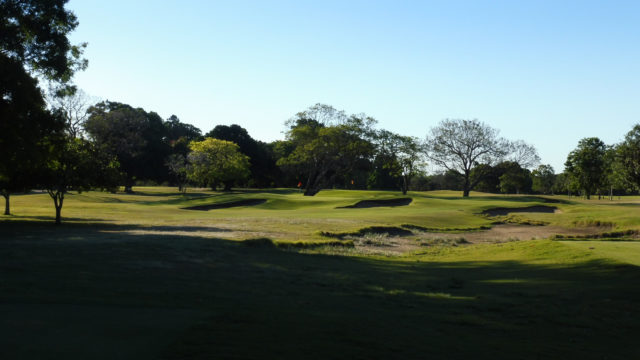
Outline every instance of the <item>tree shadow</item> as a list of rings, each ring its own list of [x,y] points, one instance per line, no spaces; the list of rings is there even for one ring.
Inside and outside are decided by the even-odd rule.
[[[640,297],[640,268],[630,265],[597,260],[552,264],[508,260],[447,262],[425,257],[389,258],[355,257],[303,253],[266,247],[246,247],[241,242],[205,237],[172,235],[174,228],[96,223],[55,226],[26,222],[0,222],[0,276],[0,303],[79,304],[100,313],[104,308],[189,309],[207,313],[181,334],[168,341],[165,358],[209,358],[213,357],[260,358],[300,358],[300,353],[310,358],[424,358],[425,354],[437,358],[597,358],[605,354],[612,358],[637,358],[638,348],[633,345],[640,332],[640,314],[635,310]],[[0,321],[0,332],[11,331],[12,324]],[[57,330],[62,324],[54,322],[37,325]],[[154,234],[130,232],[138,229],[154,229]],[[93,353],[76,354],[77,358],[90,357]],[[122,316],[123,324],[129,311],[111,316]],[[62,339],[59,347],[70,345]],[[126,339],[121,351],[127,352]],[[67,329],[76,325],[64,324]]]
[[[471,201],[476,200],[485,200],[502,201],[522,203],[538,202],[547,203],[567,204],[566,205],[576,204],[576,202],[558,198],[552,198],[543,196],[527,195],[512,195],[514,196],[506,195],[471,195],[470,197],[454,196],[448,196],[432,195],[416,192],[412,192],[412,195],[417,194],[421,197],[434,199],[461,200]]]

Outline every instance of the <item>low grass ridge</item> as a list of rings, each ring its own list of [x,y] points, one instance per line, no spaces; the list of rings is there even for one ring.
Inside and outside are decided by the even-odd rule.
[[[414,200],[411,198],[392,198],[390,199],[375,199],[361,200],[356,203],[352,205],[337,207],[338,209],[359,208],[387,207],[407,206]]]
[[[343,239],[347,237],[359,237],[364,236],[370,234],[385,234],[391,236],[409,236],[414,234],[409,230],[405,229],[401,227],[393,226],[369,226],[356,231],[348,232],[341,232],[337,233],[322,231],[319,233],[321,236],[340,239]]]

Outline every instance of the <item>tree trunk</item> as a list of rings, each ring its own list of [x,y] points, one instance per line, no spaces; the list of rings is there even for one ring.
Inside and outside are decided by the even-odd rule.
[[[306,190],[305,188],[304,196],[313,196],[317,194],[320,190],[320,189],[311,188],[307,188]]]
[[[233,183],[234,182],[226,182],[224,183],[224,187],[223,191],[231,191]]]
[[[60,226],[61,222],[61,210],[63,206],[64,198],[64,192],[56,191],[58,192],[48,191],[50,196],[53,198],[56,212],[55,224]]]
[[[469,171],[465,171],[464,176],[463,193],[463,197],[469,197],[470,189],[470,181],[469,176],[470,178],[470,173]]]
[[[402,193],[404,195],[406,195],[408,190],[407,176],[403,176]]]
[[[125,185],[124,188],[124,192],[129,194],[133,193],[132,186],[133,185]]]
[[[613,199],[613,186],[610,186],[609,200],[612,201]]]
[[[62,206],[56,206],[56,216],[55,223],[56,225],[60,225],[61,223],[61,210]]]
[[[5,210],[4,215],[10,215],[10,195],[7,191],[6,193],[3,193],[3,195],[5,199]]]
[[[311,173],[307,181],[307,184],[305,188],[304,196],[313,196],[317,194],[322,188],[325,183],[325,177],[327,173],[327,170],[318,171],[314,169]]]

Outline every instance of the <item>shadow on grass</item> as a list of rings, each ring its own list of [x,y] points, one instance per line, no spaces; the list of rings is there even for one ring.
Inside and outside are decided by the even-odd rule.
[[[130,229],[162,229],[174,227],[142,227],[97,223],[56,226],[27,222],[1,222],[0,233],[0,303],[11,304],[11,316],[0,316],[0,333],[16,332],[16,326],[25,333],[56,334],[55,341],[42,343],[39,354],[56,353],[61,358],[157,358],[159,350],[165,359],[202,358],[426,358],[520,358],[603,358],[637,358],[639,354],[635,341],[640,332],[640,316],[636,307],[640,297],[640,269],[634,266],[598,261],[545,265],[506,260],[443,262],[424,257],[389,259],[308,254],[279,250],[269,246],[247,247],[238,242],[217,239],[159,234],[130,234]],[[30,358],[19,351],[33,344],[31,337],[1,336],[0,345],[5,358]],[[146,342],[130,331],[103,334],[112,322],[135,327],[153,317],[154,338]],[[34,318],[33,309],[23,304],[47,304],[61,316]],[[131,309],[159,310],[137,320]],[[82,333],[97,334],[78,346],[75,336]],[[116,347],[107,350],[100,345],[103,336]],[[122,242],[104,241],[115,234]],[[24,319],[19,324],[8,319]],[[172,332],[180,322],[179,333]],[[94,319],[92,327],[85,322]]]
[[[572,204],[576,204],[576,202],[568,200],[557,198],[542,196],[502,195],[471,195],[470,197],[454,196],[444,196],[432,195],[416,192],[411,195],[413,196],[417,195],[421,197],[435,199],[458,200],[484,200],[503,201],[521,203],[540,202],[545,203]]]

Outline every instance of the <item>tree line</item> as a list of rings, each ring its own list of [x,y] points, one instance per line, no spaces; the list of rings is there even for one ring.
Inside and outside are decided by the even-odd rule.
[[[66,0],[0,1],[0,12],[4,21],[0,22],[0,192],[5,199],[5,214],[10,214],[10,194],[36,189],[46,190],[53,200],[58,224],[61,220],[61,212],[67,192],[93,189],[132,192],[136,184],[171,184],[183,191],[189,186],[229,189],[233,187],[298,187],[305,196],[312,196],[326,188],[357,189],[395,189],[399,191],[449,189],[460,190],[465,198],[472,190],[510,194],[535,193],[548,194],[563,193],[585,196],[637,192],[640,184],[640,125],[636,125],[619,145],[607,145],[597,138],[584,138],[568,156],[563,173],[556,174],[550,165],[541,165],[536,149],[522,140],[512,141],[499,136],[499,131],[477,120],[447,119],[432,128],[423,139],[376,128],[377,120],[365,114],[348,114],[329,105],[317,104],[296,114],[285,122],[285,139],[266,143],[255,139],[240,125],[218,125],[205,134],[195,126],[181,122],[175,114],[165,120],[155,112],[113,101],[94,102],[71,83],[72,75],[88,66],[82,55],[85,44],[71,45],[66,37],[78,24],[74,14],[64,8]],[[426,164],[436,167],[436,173],[427,173]]]

